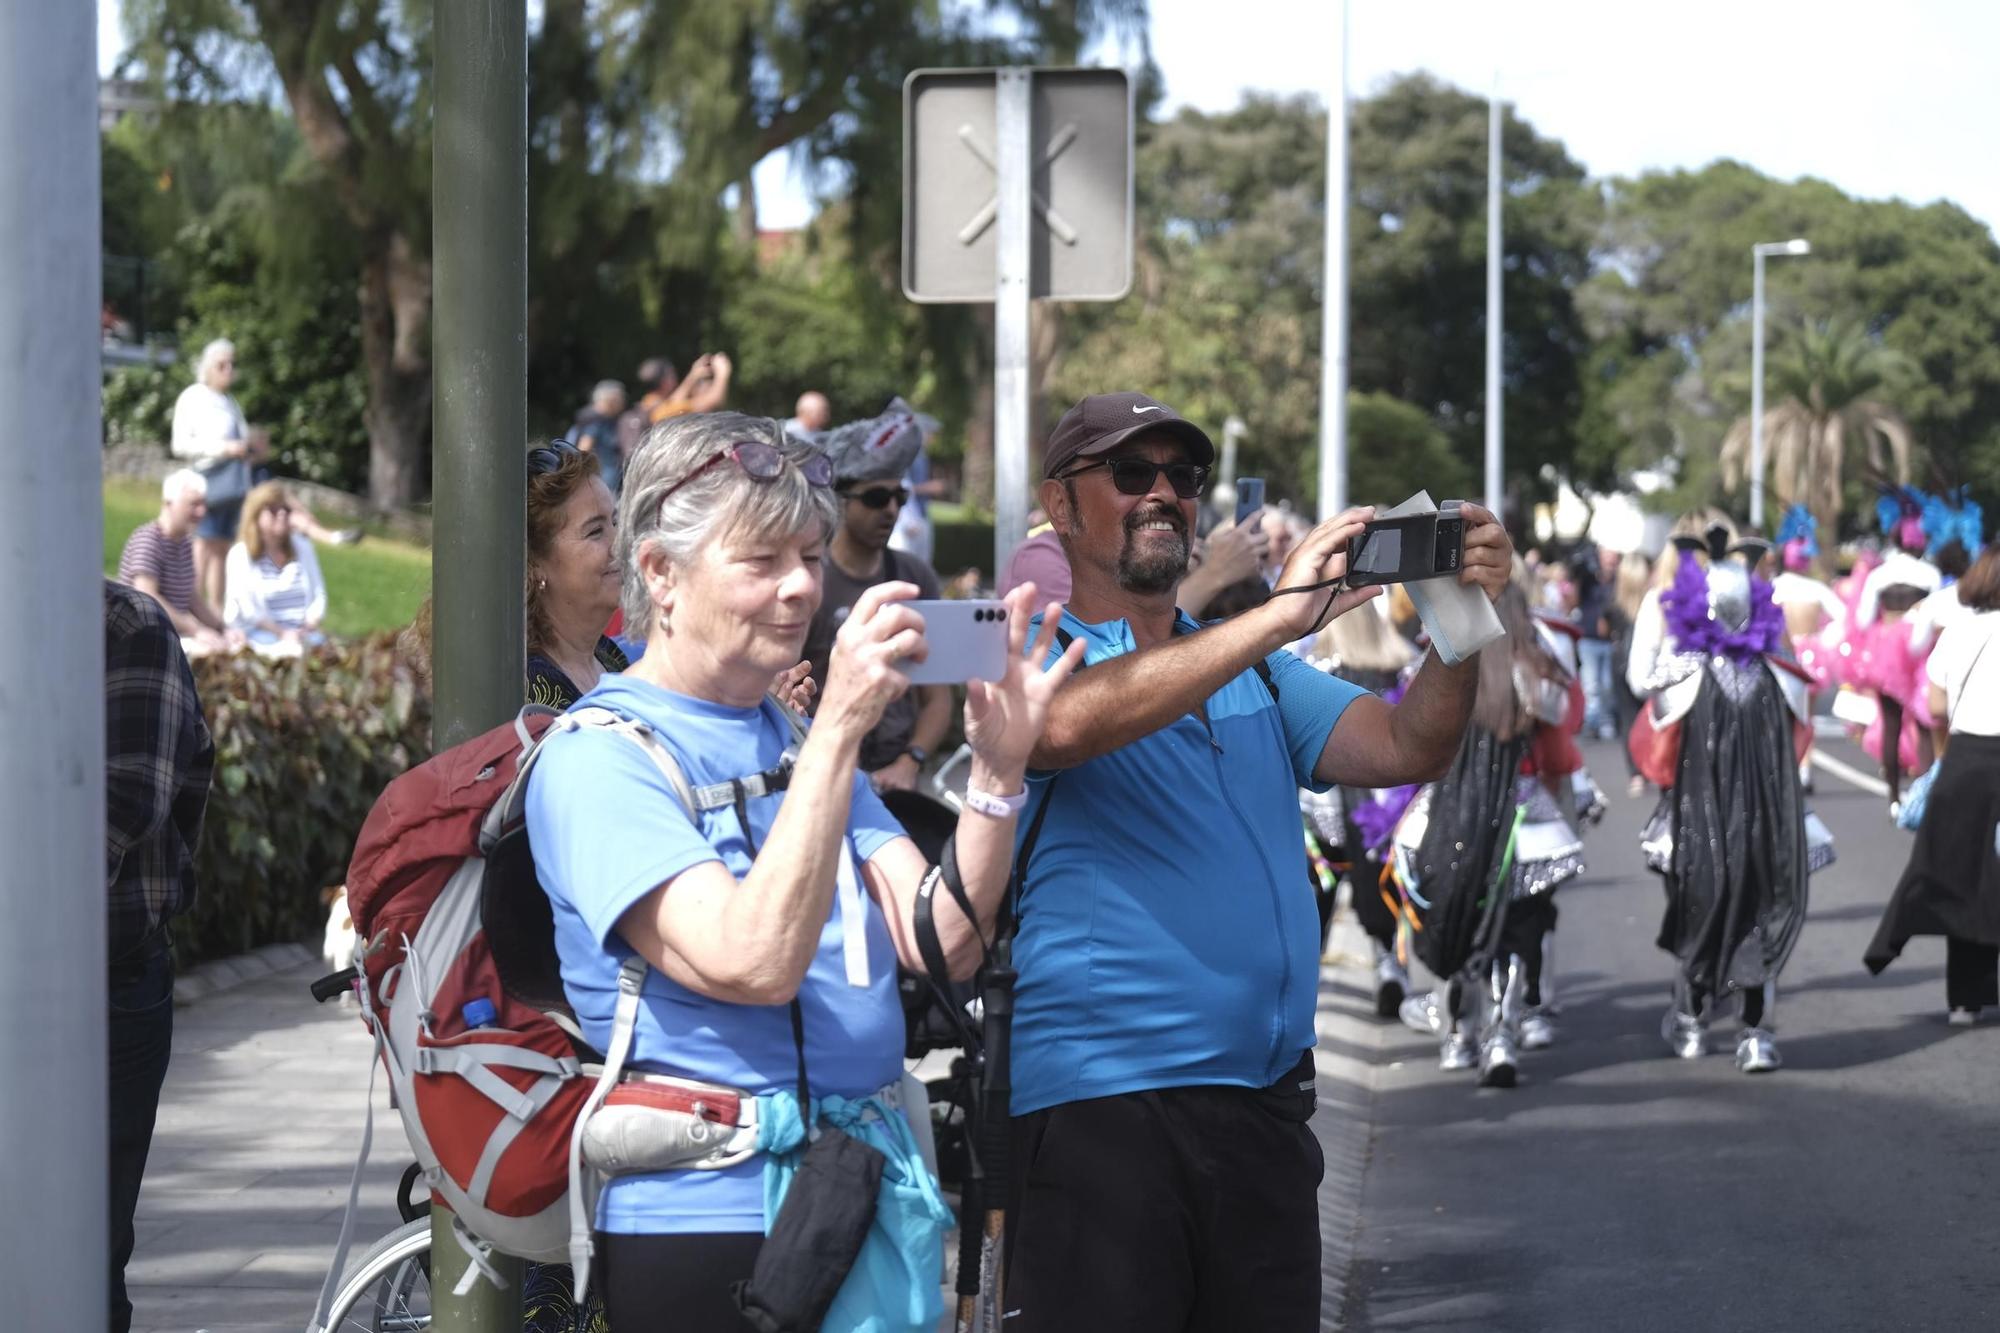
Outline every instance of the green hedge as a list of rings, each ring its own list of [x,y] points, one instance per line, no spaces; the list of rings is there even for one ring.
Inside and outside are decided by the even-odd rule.
[[[316,940],[324,921],[321,890],[342,883],[356,835],[376,797],[390,780],[430,754],[430,702],[396,652],[392,635],[335,643],[304,659],[272,662],[248,654],[194,661],[196,682],[216,746],[216,764],[197,867],[199,898],[191,913],[175,923],[176,952],[182,965],[278,942]]]

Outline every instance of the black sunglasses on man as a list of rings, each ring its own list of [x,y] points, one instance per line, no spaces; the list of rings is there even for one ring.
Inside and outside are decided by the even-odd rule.
[[[845,499],[855,501],[870,509],[882,509],[893,503],[899,506],[906,504],[910,494],[907,488],[899,485],[894,487],[879,486],[861,490],[844,490],[837,492]]]
[[[1109,459],[1099,459],[1082,464],[1062,474],[1060,479],[1067,480],[1092,469],[1102,467],[1110,470],[1114,486],[1120,493],[1130,496],[1143,496],[1151,491],[1158,476],[1164,474],[1177,497],[1184,499],[1198,498],[1205,486],[1210,469],[1202,465],[1185,462],[1156,463],[1143,457],[1123,456]]]

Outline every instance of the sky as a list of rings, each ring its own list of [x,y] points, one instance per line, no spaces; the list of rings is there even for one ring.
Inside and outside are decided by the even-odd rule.
[[[1817,0],[1652,0],[1349,0],[1349,89],[1362,96],[1398,73],[1423,69],[1480,94],[1494,86],[1542,133],[1558,139],[1595,176],[1632,175],[1651,169],[1697,168],[1720,157],[1735,158],[1777,178],[1821,177],[1853,195],[1925,203],[1946,197],[1994,228],[2000,225],[2000,78],[1994,75],[1994,53],[2000,52],[2000,5],[1984,0]],[[1220,112],[1236,105],[1246,91],[1330,93],[1340,41],[1339,0],[1151,0],[1150,43],[1167,85],[1166,114],[1185,106]],[[814,209],[810,188],[785,155],[773,155],[757,171],[761,224],[775,229],[803,225]],[[119,49],[118,0],[100,0],[100,65],[107,68]],[[1086,55],[1086,63],[1134,64],[1137,50],[1108,41]]]

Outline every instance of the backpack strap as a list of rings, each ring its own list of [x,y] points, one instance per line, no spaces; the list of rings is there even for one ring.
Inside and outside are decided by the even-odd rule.
[[[645,960],[635,955],[625,960],[620,968],[611,1039],[601,1075],[573,1123],[569,1155],[570,1260],[574,1273],[574,1299],[581,1310],[587,1293],[593,1247],[592,1229],[597,1193],[594,1172],[586,1179],[581,1152],[585,1126],[617,1083],[631,1049],[647,967]]]

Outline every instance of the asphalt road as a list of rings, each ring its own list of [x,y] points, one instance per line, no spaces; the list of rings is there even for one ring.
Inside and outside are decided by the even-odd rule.
[[[1555,1047],[1525,1055],[1517,1089],[1477,1090],[1472,1074],[1438,1071],[1435,1043],[1392,1023],[1373,1028],[1371,1133],[1345,1275],[1341,1325],[1348,1330],[1919,1330],[2000,1329],[2000,1014],[1969,1031],[1944,1024],[1942,940],[1917,940],[1882,978],[1870,978],[1859,958],[1907,855],[1910,838],[1887,821],[1884,800],[1821,772],[1815,805],[1838,837],[1839,862],[1813,879],[1809,920],[1784,977],[1775,1017],[1785,1069],[1753,1078],[1735,1071],[1733,1026],[1699,1063],[1670,1059],[1658,1034],[1672,969],[1653,944],[1663,893],[1641,860],[1636,837],[1653,798],[1627,800],[1616,750],[1595,745],[1590,754],[1613,808],[1588,840],[1589,873],[1561,889],[1555,965],[1561,1029]],[[1854,746],[1834,742],[1828,752],[1861,769],[1870,767]]]

